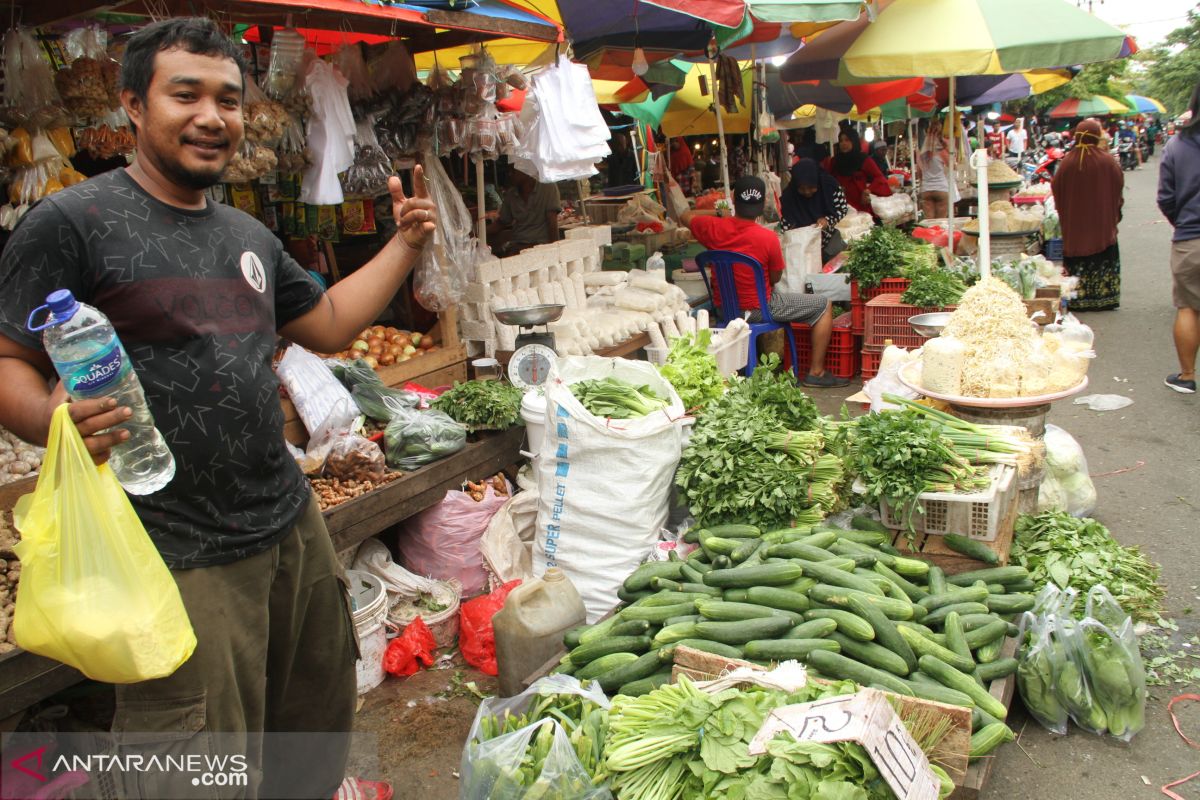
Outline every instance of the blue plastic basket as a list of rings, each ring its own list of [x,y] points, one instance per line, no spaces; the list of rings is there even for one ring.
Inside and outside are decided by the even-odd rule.
[[[1047,259],[1054,261],[1063,261],[1063,242],[1061,238],[1051,238],[1044,241],[1043,254]]]

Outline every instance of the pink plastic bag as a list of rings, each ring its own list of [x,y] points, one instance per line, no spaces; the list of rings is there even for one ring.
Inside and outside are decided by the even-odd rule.
[[[499,675],[496,657],[493,617],[502,608],[509,593],[520,584],[521,580],[513,580],[488,594],[463,603],[460,609],[460,621],[459,644],[461,653],[468,664],[491,676]]]
[[[464,598],[484,592],[487,580],[481,548],[481,539],[492,518],[509,498],[504,495],[498,495],[489,483],[483,501],[477,502],[465,491],[449,491],[441,503],[408,519],[398,540],[402,566],[414,573],[440,580],[457,579],[462,585]]]

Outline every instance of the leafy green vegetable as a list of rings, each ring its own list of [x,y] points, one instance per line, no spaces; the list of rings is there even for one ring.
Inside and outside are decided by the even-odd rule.
[[[1119,603],[1134,619],[1155,621],[1161,612],[1165,591],[1159,583],[1160,567],[1147,559],[1137,548],[1121,546],[1103,525],[1090,518],[1076,518],[1064,512],[1045,512],[1035,516],[1023,515],[1018,518],[1012,554],[1013,561],[1029,569],[1031,580],[1040,585],[1052,582],[1062,588],[1072,587],[1084,593],[1096,585],[1106,586]]]
[[[903,232],[891,227],[876,226],[865,235],[852,243],[842,271],[858,282],[860,290],[877,287],[883,279],[902,275],[906,266],[905,253],[916,248],[916,241]]]
[[[660,397],[648,386],[635,386],[622,380],[610,376],[602,379],[584,380],[571,385],[572,393],[590,413],[599,417],[619,419],[642,417],[669,406],[668,401]]]
[[[967,287],[956,273],[935,269],[911,269],[906,273],[911,281],[910,287],[901,295],[901,302],[923,308],[940,308],[958,303]]]
[[[931,491],[976,491],[991,484],[983,469],[974,467],[953,449],[950,443],[941,433],[940,425],[914,410],[867,414],[855,420],[847,466],[865,484],[865,498],[871,502],[886,500],[911,527],[913,514],[921,510],[919,494]]]
[[[431,406],[472,429],[506,429],[515,425],[520,421],[520,412],[523,395],[521,390],[507,383],[499,381],[469,381],[464,383],[457,383],[434,401]]]
[[[676,479],[694,516],[704,526],[726,522],[747,522],[765,529],[817,523],[836,506],[842,474],[841,459],[823,451],[824,439],[813,402],[797,388],[790,373],[779,377],[771,371],[769,359],[748,380],[735,382],[725,396],[710,402],[699,419],[681,459]]]
[[[692,412],[702,409],[710,401],[720,397],[725,392],[725,382],[718,368],[715,358],[708,350],[711,340],[711,329],[701,329],[695,336],[689,335],[676,339],[672,344],[665,363],[659,370],[664,379],[671,383],[682,400],[685,409]]]

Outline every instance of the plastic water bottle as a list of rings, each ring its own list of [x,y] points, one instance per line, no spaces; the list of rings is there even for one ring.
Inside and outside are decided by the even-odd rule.
[[[155,424],[137,375],[110,321],[97,309],[77,301],[70,291],[60,289],[47,296],[47,305],[34,310],[27,325],[30,331],[42,331],[44,347],[69,395],[77,399],[115,398],[118,406],[131,408],[132,416],[119,427],[129,431],[131,438],[112,448],[109,465],[126,491],[134,495],[150,494],[163,488],[174,478],[175,460]],[[45,324],[35,327],[32,318],[46,307],[51,314]]]

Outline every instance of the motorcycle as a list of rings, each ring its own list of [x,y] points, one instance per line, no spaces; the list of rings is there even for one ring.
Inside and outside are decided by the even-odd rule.
[[[1066,150],[1059,147],[1050,146],[1046,149],[1036,164],[1027,165],[1027,179],[1032,183],[1047,183],[1052,181],[1059,164],[1066,154]]]
[[[1135,144],[1133,139],[1119,139],[1117,147],[1118,162],[1123,170],[1133,170],[1137,168],[1138,164],[1138,157],[1135,151]]]

